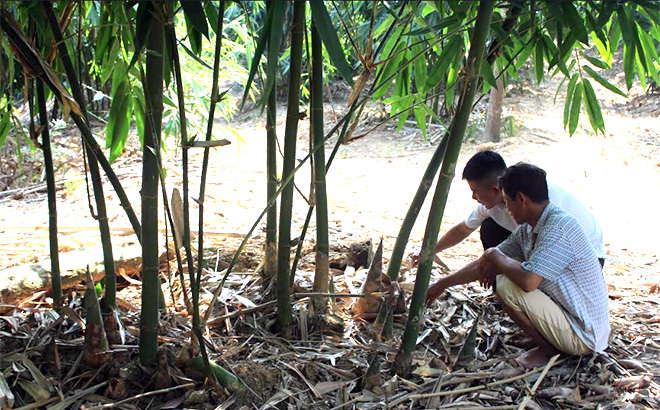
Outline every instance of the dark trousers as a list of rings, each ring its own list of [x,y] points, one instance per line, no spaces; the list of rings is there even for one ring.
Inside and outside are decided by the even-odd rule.
[[[497,224],[492,218],[487,218],[489,219],[484,220],[480,228],[480,236],[481,240],[484,250],[495,247],[501,243],[508,238],[511,232]]]

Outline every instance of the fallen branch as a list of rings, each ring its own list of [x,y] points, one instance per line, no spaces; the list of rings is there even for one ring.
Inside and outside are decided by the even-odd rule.
[[[524,410],[527,404],[535,394],[536,391],[547,374],[547,373],[554,365],[556,361],[560,355],[558,354],[553,356],[550,360],[545,367],[537,380],[533,386],[531,390],[523,400],[518,407],[518,410]]]

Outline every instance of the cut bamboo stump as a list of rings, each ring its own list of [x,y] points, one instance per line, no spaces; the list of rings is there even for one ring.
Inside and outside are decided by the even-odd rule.
[[[0,312],[6,311],[25,298],[39,291],[49,290],[51,286],[51,274],[50,259],[46,259],[36,263],[15,266],[0,272]],[[88,249],[84,249],[61,253],[59,257],[62,285],[63,289],[71,288],[84,281],[86,274],[86,269],[88,265],[93,278],[97,281],[104,277],[103,253],[101,246]],[[136,239],[117,238],[113,246],[113,252],[116,262],[116,269],[130,267],[140,263],[142,250]]]

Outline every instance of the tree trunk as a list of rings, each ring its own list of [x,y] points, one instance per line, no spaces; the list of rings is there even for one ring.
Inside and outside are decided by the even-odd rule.
[[[479,73],[494,7],[493,1],[480,1],[478,12],[472,37],[470,51],[464,68],[463,85],[456,113],[450,127],[447,148],[436,187],[428,219],[421,252],[418,271],[416,279],[407,322],[400,348],[395,359],[394,369],[400,375],[405,375],[409,373],[420,325],[423,320],[423,310],[433,262],[438,233],[452,180],[454,176],[456,163],[478,85]]]
[[[157,342],[159,325],[158,310],[161,291],[159,273],[158,232],[158,194],[159,174],[158,153],[160,149],[160,142],[163,100],[163,58],[164,28],[161,14],[152,18],[147,39],[146,52],[146,84],[144,84],[146,108],[146,116],[143,157],[142,184],[141,188],[143,249],[142,256],[143,265],[142,274],[142,298],[140,332],[140,355],[141,363],[148,368],[156,365],[158,346]],[[160,8],[162,13],[163,3],[156,3],[155,8]]]
[[[294,14],[291,38],[290,66],[287,107],[287,115],[284,140],[283,181],[293,176],[296,160],[296,143],[298,127],[299,113],[300,83],[302,59],[303,33],[305,21],[305,1],[295,1],[294,6]],[[290,181],[282,191],[279,224],[277,281],[278,322],[280,327],[285,334],[292,321],[289,286],[291,236],[291,223],[294,187],[294,177]]]
[[[502,111],[503,91],[503,86],[502,77],[498,75],[496,68],[494,74],[497,78],[496,83],[497,87],[491,88],[489,96],[489,103],[486,123],[484,132],[486,140],[492,142],[500,142],[501,120]]]
[[[311,123],[313,146],[318,148],[314,154],[314,190],[316,209],[316,225],[317,233],[315,267],[315,274],[313,286],[313,292],[328,293],[329,259],[328,208],[327,199],[324,142],[323,111],[323,70],[322,45],[320,36],[313,22],[311,28],[312,69],[311,80],[311,114],[310,119]],[[311,300],[316,314],[324,314],[328,303],[328,298],[316,296]]]

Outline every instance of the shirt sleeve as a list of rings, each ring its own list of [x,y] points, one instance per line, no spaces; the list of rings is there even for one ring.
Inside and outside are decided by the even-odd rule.
[[[568,226],[562,227],[556,226],[540,234],[529,259],[521,264],[523,269],[535,273],[554,283],[571,262],[574,258],[574,250],[567,232],[576,227]]]
[[[483,221],[489,217],[487,213],[487,209],[483,204],[479,204],[468,217],[464,222],[467,227],[474,230],[480,227]]]
[[[496,247],[502,252],[502,253],[511,258],[520,261],[524,260],[524,255],[521,236],[522,232],[521,227],[517,227],[514,231],[510,236]]]

